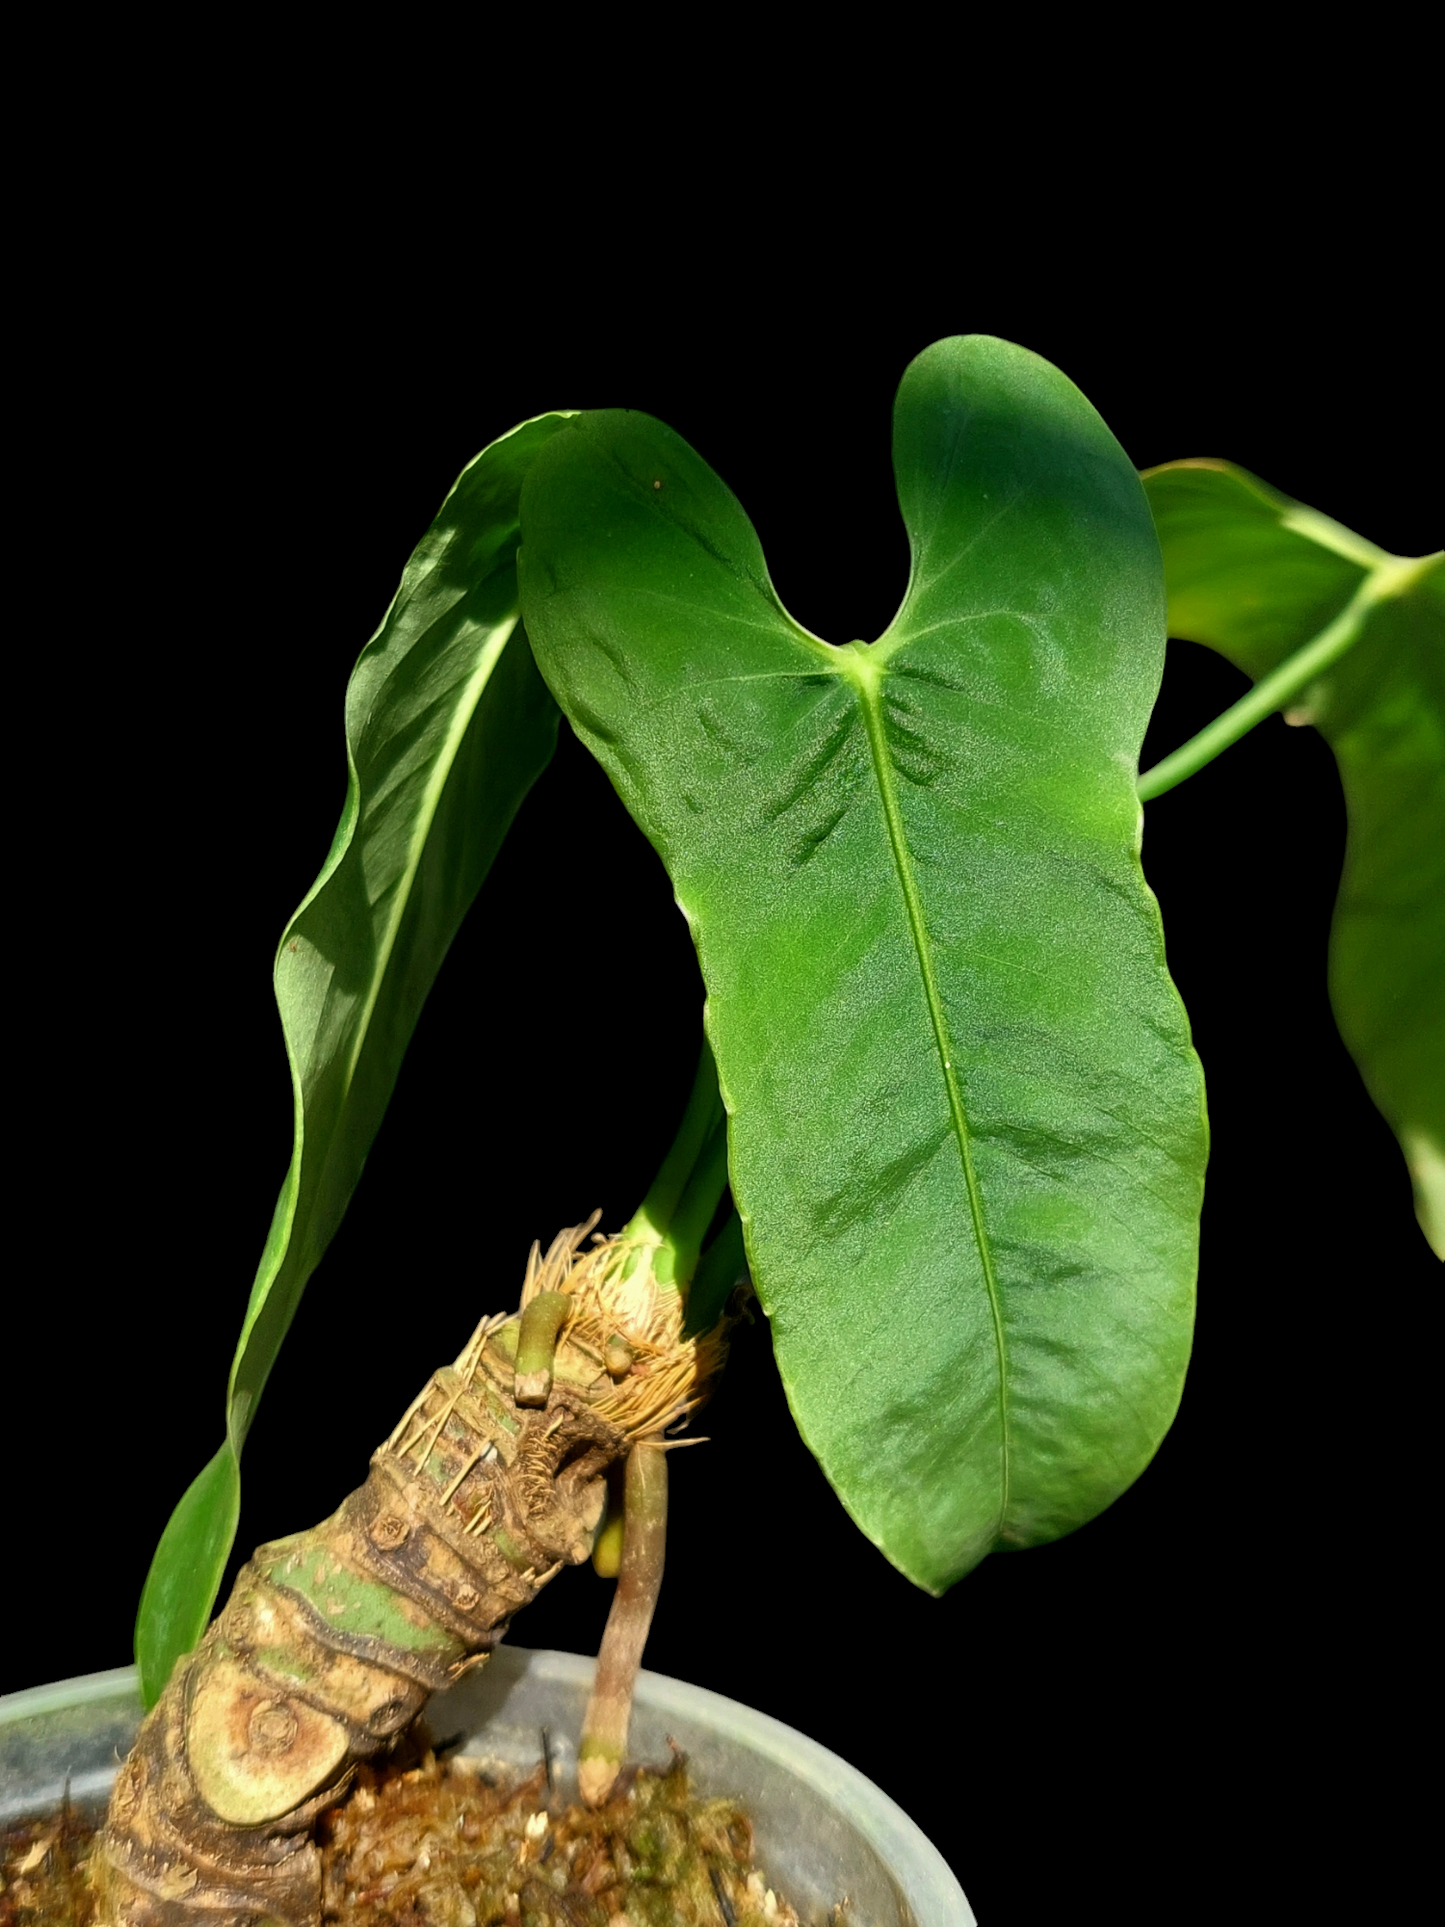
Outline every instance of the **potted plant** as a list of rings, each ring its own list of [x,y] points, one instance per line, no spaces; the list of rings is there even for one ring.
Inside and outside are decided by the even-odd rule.
[[[1057,372],[1021,351],[974,337],[919,357],[899,398],[899,492],[914,543],[914,578],[900,617],[874,653],[830,650],[789,620],[770,596],[758,550],[738,507],[686,445],[642,417],[579,416],[532,423],[478,460],[421,552],[406,588],[352,689],[357,793],[323,879],[287,933],[277,963],[284,1012],[291,1009],[303,1132],[233,1383],[231,1438],[163,1546],[141,1633],[157,1685],[191,1642],[219,1580],[235,1506],[236,1453],[287,1315],[348,1196],[364,1158],[434,953],[444,947],[522,792],[552,712],[517,644],[519,607],[540,669],[666,859],[698,938],[752,1269],[808,1441],[867,1532],[911,1578],[941,1591],[998,1543],[1023,1545],[1059,1536],[1108,1504],[1143,1468],[1165,1432],[1182,1382],[1203,1158],[1201,1087],[1136,860],[1133,785],[1164,630],[1149,508],[1107,429]],[[1370,947],[1378,880],[1345,899],[1336,950],[1341,1015],[1418,1179],[1422,1223],[1439,1244],[1431,1103],[1439,1103],[1425,1004],[1400,992],[1399,971],[1430,978],[1428,845],[1360,844],[1360,826],[1398,821],[1368,786],[1378,770],[1372,705],[1380,691],[1428,721],[1436,559],[1400,561],[1219,464],[1176,465],[1146,478],[1174,596],[1174,630],[1230,652],[1260,680],[1227,721],[1146,776],[1141,794],[1159,795],[1286,704],[1334,729],[1364,802],[1355,835],[1358,849],[1379,852],[1406,895],[1388,944]],[[707,1052],[681,1136],[624,1244],[654,1262],[655,1284],[687,1283],[723,1188]],[[440,619],[470,641],[467,670],[421,686],[427,704],[384,714],[410,611],[459,563],[461,584]],[[411,772],[412,828],[378,818],[368,843],[363,763],[391,775],[396,741],[434,743]],[[379,851],[422,880],[433,932],[404,906],[376,941]],[[721,1222],[695,1285],[712,1326],[740,1269]],[[380,1057],[346,1028],[387,1019],[388,970],[411,970]],[[332,972],[346,981],[347,1013],[318,1033]],[[1035,517],[1018,543],[984,540],[1000,517]],[[968,1083],[955,1036],[992,1037]],[[918,1065],[938,1072],[930,1125]],[[502,581],[522,540],[519,600]],[[958,1190],[955,1211],[930,1198],[935,1183]],[[434,609],[410,633],[437,645]]]

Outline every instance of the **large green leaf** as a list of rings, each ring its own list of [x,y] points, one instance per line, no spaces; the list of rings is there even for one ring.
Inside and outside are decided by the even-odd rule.
[[[1146,1465],[1174,1414],[1188,1354],[1205,1143],[1202,1082],[1139,861],[1138,748],[1163,669],[1164,601],[1157,546],[1138,477],[1093,408],[1057,370],[1022,349],[982,336],[941,342],[909,367],[897,402],[894,458],[914,566],[902,611],[877,643],[829,647],[790,619],[773,592],[755,532],[725,485],[669,430],[641,414],[583,414],[552,439],[525,486],[520,570],[527,627],[547,682],[664,858],[695,936],[708,991],[707,1023],[731,1120],[731,1180],[784,1380],[803,1434],[863,1530],[918,1584],[941,1591],[995,1546],[1036,1544],[1073,1529],[1108,1504]]]
[[[1253,678],[1280,677],[1316,635],[1335,627],[1343,652],[1289,697],[1291,720],[1314,723],[1331,743],[1339,766],[1348,812],[1348,844],[1331,934],[1330,993],[1339,1028],[1373,1098],[1401,1142],[1413,1179],[1418,1219],[1434,1251],[1445,1259],[1445,556],[1399,559],[1224,461],[1189,461],[1151,469],[1144,478],[1165,555],[1171,634],[1213,646]]]
[[[233,1537],[239,1502],[239,1456],[255,1408],[308,1279],[340,1224],[389,1100],[405,1050],[439,966],[526,792],[552,756],[558,718],[519,625],[515,561],[520,487],[529,465],[566,417],[553,414],[524,424],[483,451],[465,470],[409,562],[395,599],[352,674],[344,711],[349,778],[342,818],[321,874],[282,936],[275,965],[275,985],[295,1093],[295,1148],[254,1283],[231,1373],[225,1444],[184,1495],[162,1536],[141,1602],[136,1645],[145,1691],[152,1701],[206,1624]]]

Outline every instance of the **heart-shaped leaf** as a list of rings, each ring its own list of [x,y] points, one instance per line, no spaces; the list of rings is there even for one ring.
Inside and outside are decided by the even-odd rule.
[[[274,983],[293,1080],[296,1128],[292,1160],[254,1283],[231,1373],[225,1444],[184,1495],[162,1537],[142,1596],[136,1653],[148,1702],[159,1696],[174,1664],[205,1628],[234,1535],[239,1504],[239,1457],[255,1408],[307,1281],[341,1222],[389,1100],[405,1050],[441,962],[523,798],[552,755],[558,718],[519,626],[515,562],[520,486],[531,462],[566,417],[554,414],[524,424],[483,451],[465,470],[409,562],[395,600],[350,677],[345,714],[349,782],[341,821],[321,874],[280,939]]]
[[[1205,1143],[1202,1082],[1139,861],[1138,749],[1163,668],[1164,604],[1157,545],[1138,477],[1093,408],[1057,370],[1024,350],[984,336],[940,342],[911,365],[897,399],[894,463],[914,560],[904,607],[877,643],[829,647],[792,620],[774,596],[756,534],[730,491],[676,435],[640,413],[579,415],[542,452],[524,490],[520,570],[527,627],[547,682],[667,864],[696,939],[708,992],[707,1024],[731,1121],[731,1182],[788,1393],[803,1434],[859,1525],[918,1584],[939,1592],[996,1546],[1037,1544],[1073,1529],[1109,1503],[1145,1466],[1174,1415],[1188,1354]]]
[[[1419,1222],[1437,1255],[1445,1259],[1445,556],[1398,558],[1226,462],[1204,460],[1166,464],[1144,476],[1165,556],[1171,634],[1210,645],[1265,687],[1295,660],[1309,667],[1311,638],[1335,632],[1334,659],[1288,695],[1290,720],[1316,724],[1334,749],[1346,798],[1349,842],[1330,937],[1329,983],[1337,1024],[1373,1098],[1397,1135],[1411,1173]]]

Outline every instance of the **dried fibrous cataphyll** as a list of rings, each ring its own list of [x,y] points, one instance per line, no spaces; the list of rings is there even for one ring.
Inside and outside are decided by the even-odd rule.
[[[484,1660],[511,1620],[562,1567],[588,1558],[606,1502],[606,1471],[640,1444],[653,1453],[700,1402],[726,1354],[725,1328],[684,1339],[681,1296],[653,1281],[647,1250],[619,1240],[587,1239],[596,1219],[559,1235],[545,1258],[533,1247],[518,1313],[484,1320],[456,1362],[436,1372],[373,1459],[368,1479],[324,1525],[257,1549],[201,1644],[179,1663],[118,1776],[95,1866],[101,1927],[192,1927],[200,1921],[315,1926],[321,1915],[321,1864],[314,1836],[316,1819],[348,1788],[358,1764],[390,1747],[434,1692]]]

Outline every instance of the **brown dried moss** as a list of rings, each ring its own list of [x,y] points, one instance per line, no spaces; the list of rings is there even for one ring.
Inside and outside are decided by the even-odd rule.
[[[607,1927],[796,1927],[796,1915],[767,1891],[752,1865],[752,1828],[744,1812],[732,1801],[695,1798],[681,1757],[664,1773],[634,1769],[608,1804],[596,1810],[549,1800],[543,1767],[524,1781],[494,1784],[470,1761],[439,1763],[430,1755],[410,1770],[376,1773],[366,1768],[352,1797],[324,1819],[320,1836],[325,1875],[323,1918],[356,1927]]]
[[[544,1767],[522,1780],[494,1780],[468,1760],[442,1761],[430,1753],[361,1767],[351,1795],[321,1819],[318,1835],[323,1867],[323,1920],[351,1927],[798,1927],[795,1912],[768,1889],[753,1863],[752,1827],[734,1801],[695,1797],[681,1756],[666,1771],[628,1769],[608,1803],[599,1809],[565,1805],[548,1793]],[[95,1909],[85,1872],[95,1828],[74,1812],[12,1828],[0,1843],[4,1885],[0,1895],[0,1927],[87,1927]]]
[[[96,1835],[96,1822],[66,1803],[60,1813],[0,1829],[0,1927],[31,1927],[31,1923],[48,1923],[55,1927],[88,1927],[96,1906],[85,1871]]]

